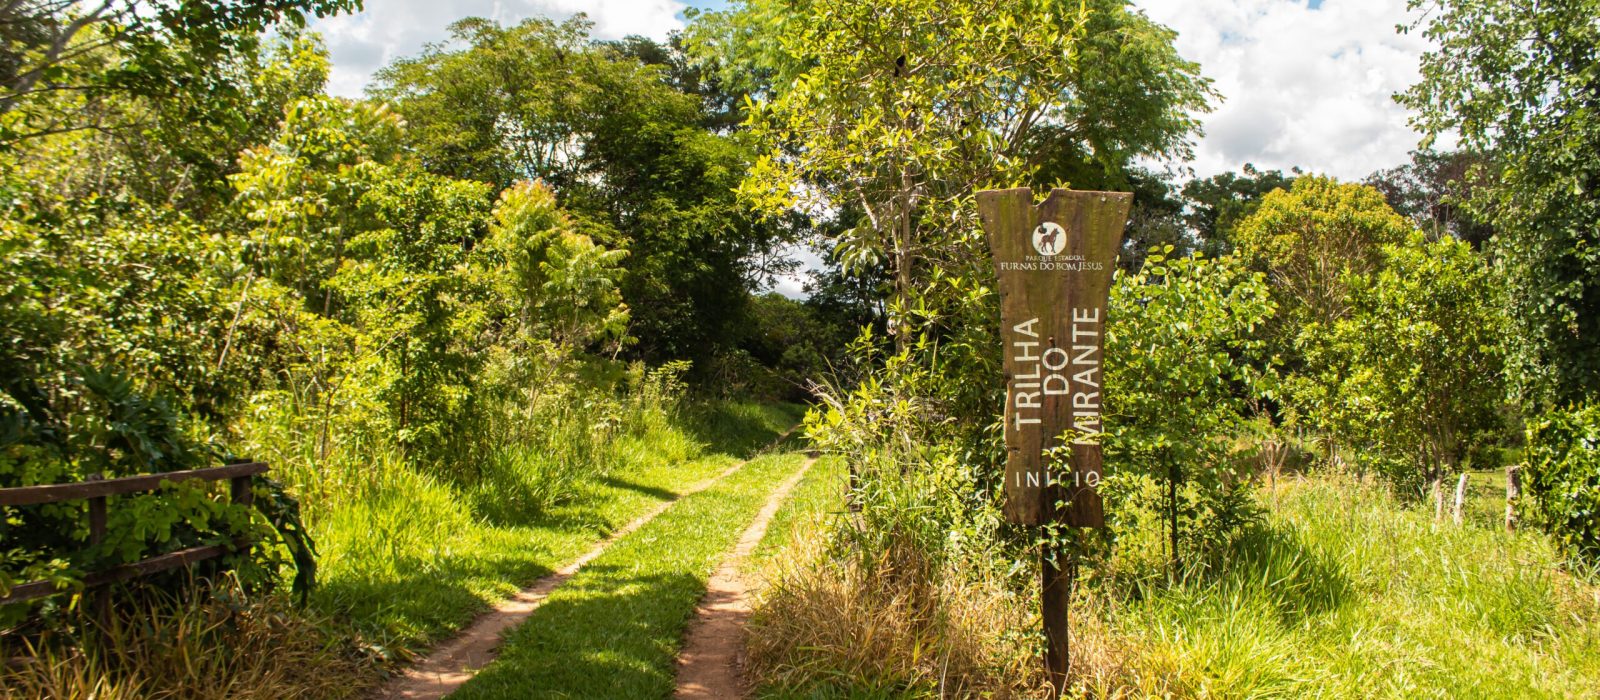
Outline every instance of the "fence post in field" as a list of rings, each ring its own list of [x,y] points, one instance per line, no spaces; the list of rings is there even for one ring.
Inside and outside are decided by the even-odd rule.
[[[1452,514],[1454,523],[1459,526],[1463,523],[1463,511],[1464,503],[1468,481],[1468,474],[1462,473],[1459,478],[1455,494]]]
[[[1435,521],[1442,521],[1443,515],[1442,476],[1437,476],[1432,483],[1432,496],[1435,507]]]
[[[1508,465],[1506,469],[1506,499],[1505,526],[1508,531],[1516,531],[1518,523],[1515,504],[1520,495],[1520,487],[1521,465]]]
[[[87,499],[89,527],[89,541],[91,545],[98,545],[102,543],[107,533],[107,496],[100,496]],[[92,608],[91,612],[103,626],[109,622],[110,603],[108,590],[102,587],[96,590],[88,599]],[[103,475],[97,472],[86,476],[86,482],[97,482],[103,480]]]

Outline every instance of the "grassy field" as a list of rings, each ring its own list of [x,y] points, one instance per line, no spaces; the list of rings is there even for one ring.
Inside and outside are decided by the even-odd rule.
[[[1536,531],[1505,532],[1503,474],[1471,474],[1465,525],[1434,521],[1432,504],[1406,505],[1383,488],[1340,476],[1285,478],[1257,494],[1267,517],[1229,543],[1210,572],[1174,586],[1161,581],[1140,588],[1123,577],[1097,579],[1089,571],[1075,601],[1073,657],[1077,695],[1086,697],[1263,698],[1600,698],[1600,587],[1568,573],[1547,539]],[[755,679],[761,698],[873,698],[940,697],[938,673],[911,680],[905,675],[862,673],[863,662],[825,636],[793,642],[786,658],[766,671],[782,682]],[[989,615],[990,624],[925,627],[972,639],[907,636],[922,646],[879,650],[907,657],[1038,627],[1032,594],[985,610],[962,599],[941,603],[938,615]],[[1033,679],[1011,675],[1039,664],[1022,645],[1017,658],[990,659],[988,688],[1014,688],[1024,697],[1034,697]],[[786,541],[791,549],[764,552],[767,557],[800,557],[816,546],[817,528],[794,528],[786,539],[771,531],[764,551]],[[756,612],[775,634],[806,634],[807,623],[787,624],[770,616],[819,612],[792,599]],[[822,488],[823,479],[813,479],[793,510],[838,508],[837,492]],[[808,570],[787,580],[791,590],[829,589],[827,572]],[[975,601],[994,591],[970,588]],[[886,663],[881,668],[899,669],[910,663]],[[1159,539],[1161,532],[1130,534]],[[856,624],[840,613],[840,625]]]
[[[674,687],[674,661],[681,637],[710,575],[778,483],[799,468],[804,458],[800,453],[781,453],[760,457],[710,489],[688,497],[639,530],[620,540],[554,592],[524,625],[508,636],[500,658],[472,679],[454,696],[462,699],[556,697],[587,698],[641,698],[670,696]]]
[[[450,634],[494,603],[588,549],[614,529],[765,446],[798,421],[798,407],[726,404],[688,412],[678,424],[657,427],[640,435],[623,435],[611,446],[606,470],[579,481],[574,497],[546,512],[519,519],[485,517],[471,509],[472,500],[451,486],[404,468],[381,469],[386,479],[369,499],[351,500],[314,521],[313,529],[322,553],[322,583],[312,600],[316,609],[349,621],[380,651],[398,655]]]
[[[758,575],[771,558],[779,553],[792,541],[798,530],[820,527],[826,518],[843,510],[843,500],[847,487],[846,464],[841,457],[828,456],[820,458],[775,514],[764,536],[752,554],[742,565],[745,576]]]
[[[1566,574],[1545,538],[1534,532],[1503,531],[1503,482],[1482,474],[1465,526],[1434,522],[1431,508],[1404,508],[1384,490],[1337,477],[1285,480],[1261,495],[1269,510],[1268,523],[1235,542],[1219,575],[1180,587],[1146,591],[1114,605],[1097,604],[1098,633],[1123,657],[1099,660],[1100,678],[1085,679],[1097,693],[1189,697],[1489,698],[1530,697],[1594,697],[1600,693],[1600,589]]]

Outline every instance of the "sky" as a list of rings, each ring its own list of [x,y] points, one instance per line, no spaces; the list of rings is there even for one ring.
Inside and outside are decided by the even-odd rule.
[[[1419,33],[1399,34],[1395,26],[1410,21],[1403,0],[1134,0],[1153,19],[1178,31],[1176,46],[1182,56],[1198,63],[1224,98],[1213,112],[1203,117],[1204,135],[1197,140],[1195,159],[1186,165],[1201,177],[1241,168],[1247,162],[1264,169],[1299,168],[1351,180],[1404,162],[1419,140],[1392,95],[1417,81],[1419,57],[1428,47]],[[332,58],[329,92],[358,97],[372,73],[392,60],[417,53],[427,43],[444,40],[448,24],[463,17],[482,16],[508,23],[539,15],[562,19],[583,11],[594,21],[595,38],[614,39],[635,33],[659,39],[684,25],[686,7],[718,9],[722,0],[365,0],[364,12],[314,21],[313,27],[325,36]],[[792,295],[800,293],[798,280],[783,280],[777,290]]]

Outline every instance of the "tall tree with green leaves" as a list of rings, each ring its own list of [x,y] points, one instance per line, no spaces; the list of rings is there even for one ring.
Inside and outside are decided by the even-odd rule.
[[[1318,176],[1300,176],[1289,191],[1278,189],[1266,194],[1253,213],[1238,224],[1233,233],[1236,254],[1251,267],[1266,274],[1278,312],[1268,326],[1269,348],[1285,372],[1285,391],[1290,405],[1308,422],[1334,438],[1329,452],[1333,455],[1345,424],[1337,420],[1346,379],[1352,370],[1347,356],[1333,343],[1335,326],[1353,313],[1352,288],[1382,267],[1384,246],[1404,242],[1413,231],[1409,222],[1392,210],[1374,188]]]
[[[1475,188],[1482,185],[1482,165],[1489,159],[1485,156],[1461,150],[1441,152],[1430,149],[1412,151],[1410,162],[1391,168],[1378,170],[1367,177],[1365,182],[1382,192],[1391,207],[1411,220],[1433,239],[1451,236],[1467,242],[1476,249],[1483,250],[1494,234],[1494,227],[1482,221],[1467,208]]]
[[[764,78],[748,121],[764,152],[741,188],[746,198],[768,213],[798,208],[816,213],[859,205],[862,221],[833,240],[839,257],[849,269],[884,265],[893,277],[892,328],[899,346],[908,347],[917,331],[913,316],[927,317],[918,288],[941,273],[979,274],[969,197],[980,186],[1029,183],[1043,161],[1069,149],[1092,163],[1118,168],[1137,156],[1183,156],[1212,92],[1195,65],[1180,58],[1171,45],[1174,34],[1119,0],[1080,3],[1054,0],[942,2],[937,0],[849,1],[845,2],[749,0],[702,21],[690,33],[700,55],[718,56],[731,73]],[[951,267],[953,257],[972,267]]]
[[[1493,156],[1467,176],[1480,184],[1469,201],[1471,212],[1497,229],[1495,249],[1506,286],[1510,320],[1508,371],[1515,391],[1536,410],[1600,395],[1600,158],[1600,36],[1600,0],[1412,0],[1412,9],[1428,8],[1422,33],[1437,47],[1422,57],[1422,80],[1397,98],[1418,113],[1412,123],[1427,135],[1424,146],[1447,132],[1457,134],[1464,148]]]
[[[1500,414],[1505,397],[1502,371],[1504,322],[1498,286],[1485,259],[1466,243],[1448,236],[1431,242],[1418,230],[1402,241],[1383,246],[1381,268],[1373,274],[1351,280],[1352,313],[1337,322],[1333,331],[1333,352],[1343,355],[1350,369],[1339,392],[1342,406],[1335,408],[1346,432],[1381,454],[1395,459],[1402,467],[1392,476],[1399,485],[1414,488],[1424,481],[1435,482],[1461,468],[1473,445],[1496,442],[1504,428]]]
[[[1247,162],[1239,173],[1225,172],[1206,178],[1193,179],[1183,185],[1182,193],[1186,206],[1185,221],[1197,239],[1199,249],[1211,256],[1219,256],[1234,252],[1234,230],[1259,207],[1263,198],[1275,190],[1290,188],[1302,171],[1294,167],[1287,175],[1279,170],[1261,170]]]
[[[774,271],[765,255],[791,236],[788,222],[761,221],[737,202],[733,193],[753,157],[743,138],[727,131],[727,97],[667,48],[644,39],[599,44],[589,41],[590,22],[581,16],[562,23],[535,18],[510,27],[474,17],[451,25],[453,43],[431,46],[418,56],[397,61],[379,73],[371,97],[392,104],[408,125],[407,141],[430,171],[507,186],[522,180],[542,180],[551,185],[577,225],[601,245],[631,249],[620,284],[638,340],[631,351],[648,360],[691,359],[704,371],[719,352],[738,345],[748,293]]]

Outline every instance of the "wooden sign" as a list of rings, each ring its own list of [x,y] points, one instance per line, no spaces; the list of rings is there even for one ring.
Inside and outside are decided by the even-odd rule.
[[[1030,188],[978,191],[977,203],[997,269],[1006,380],[1005,437],[1007,448],[1004,513],[1009,521],[1026,525],[1060,522],[1079,527],[1099,527],[1104,525],[1103,503],[1096,489],[1103,465],[1099,443],[1081,436],[1100,433],[1103,398],[1103,345],[1109,289],[1132,198],[1130,193],[1053,190],[1042,204],[1035,206]],[[1058,464],[1048,456],[1070,430],[1075,437],[1067,464]],[[1067,505],[1058,513],[1056,503]]]

